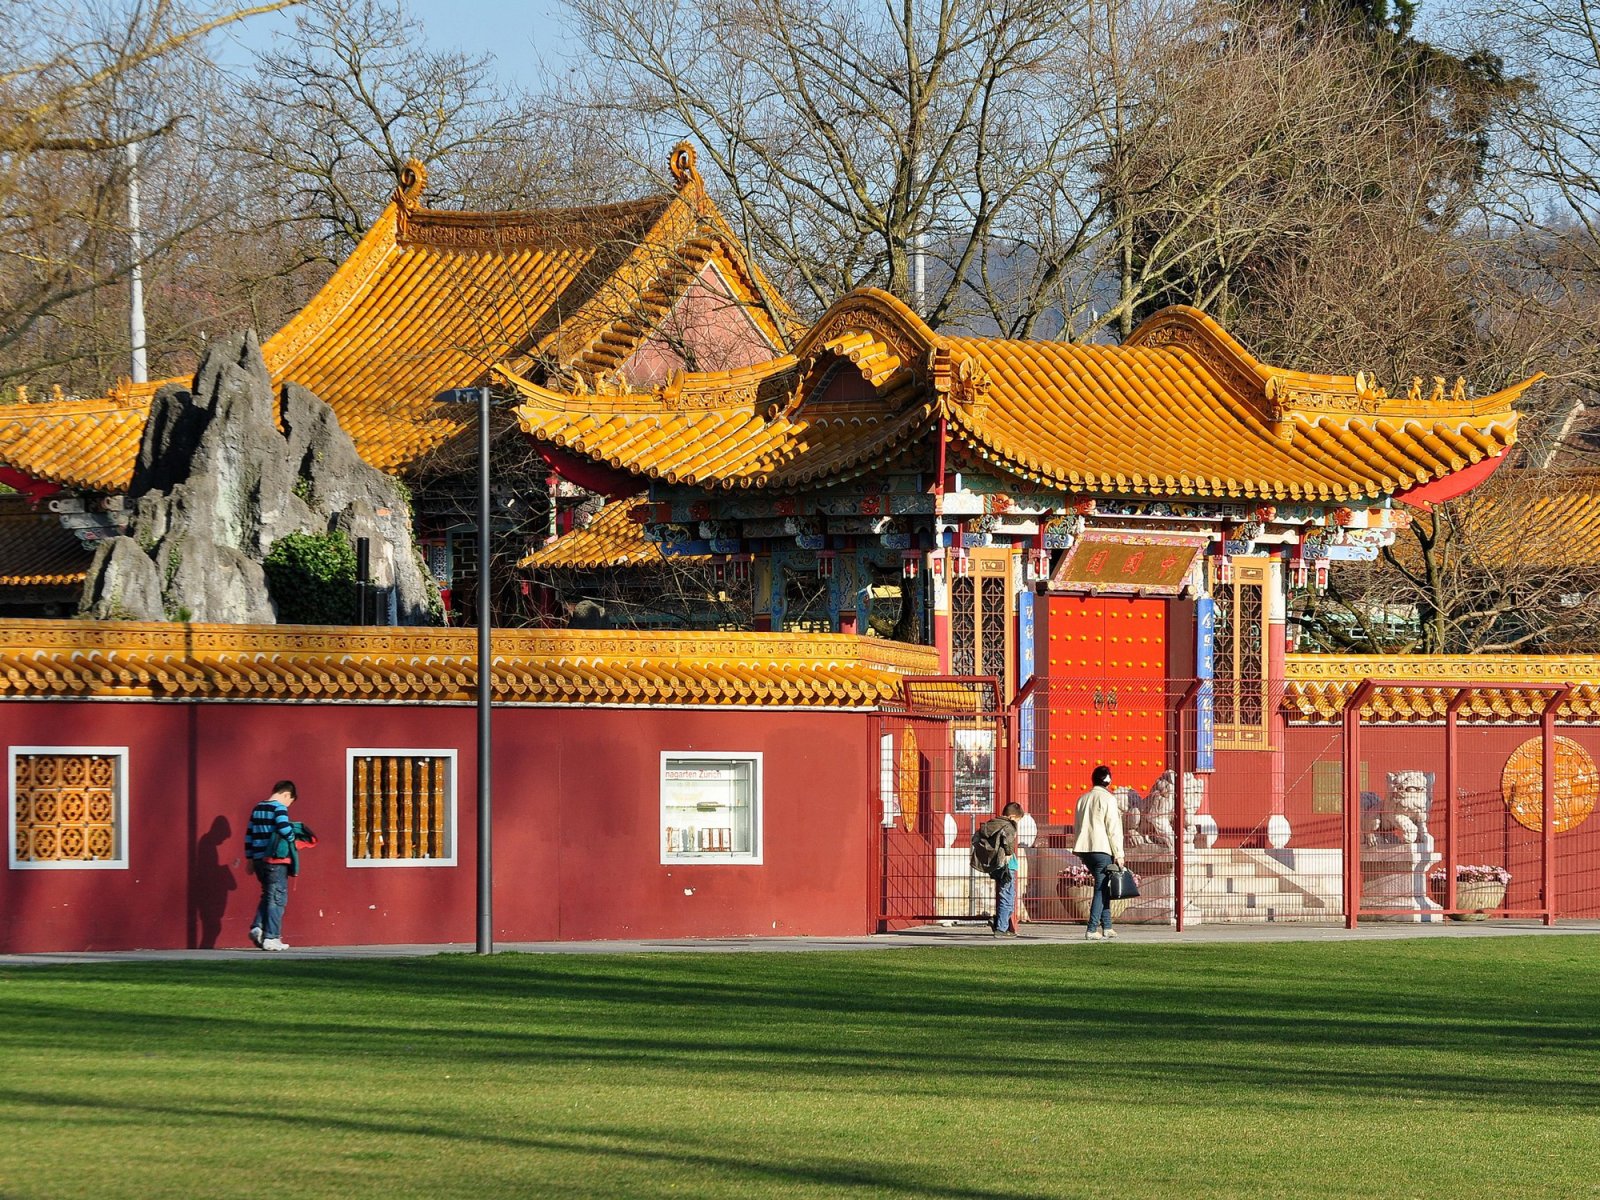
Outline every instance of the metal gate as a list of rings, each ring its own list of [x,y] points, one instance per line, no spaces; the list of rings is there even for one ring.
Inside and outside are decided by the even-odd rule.
[[[902,707],[876,715],[876,730],[879,759],[876,784],[881,816],[878,918],[886,930],[946,919],[977,919],[991,914],[994,896],[992,880],[970,869],[970,839],[977,826],[1001,809],[1013,795],[1014,773],[1008,716],[1000,705],[998,680],[991,678],[939,677],[906,680]]]

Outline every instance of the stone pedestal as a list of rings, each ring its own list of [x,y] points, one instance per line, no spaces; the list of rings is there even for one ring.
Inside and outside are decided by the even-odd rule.
[[[1397,843],[1363,847],[1362,854],[1361,919],[1430,923],[1444,920],[1440,907],[1429,895],[1427,873],[1439,859],[1431,834],[1422,833],[1415,843]],[[1368,909],[1385,910],[1368,915]]]

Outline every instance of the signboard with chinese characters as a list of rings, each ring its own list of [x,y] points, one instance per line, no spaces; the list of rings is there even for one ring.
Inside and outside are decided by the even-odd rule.
[[[1019,689],[1026,684],[1033,674],[1035,650],[1035,594],[1030,590],[1023,590],[1017,598],[1018,633],[1017,681]],[[1033,696],[1029,695],[1018,708],[1018,767],[1024,770],[1031,770],[1036,766],[1035,743],[1035,713]]]
[[[1194,561],[1204,546],[1204,539],[1164,534],[1108,533],[1090,530],[1063,556],[1049,583],[1051,591],[1168,595],[1179,593]]]
[[[1195,769],[1198,773],[1215,770],[1214,749],[1215,717],[1214,704],[1214,663],[1216,627],[1215,601],[1206,596],[1197,600],[1196,678],[1202,681],[1196,700],[1196,746]]]

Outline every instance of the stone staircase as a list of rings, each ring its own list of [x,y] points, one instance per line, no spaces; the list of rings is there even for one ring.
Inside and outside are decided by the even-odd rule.
[[[1222,922],[1331,921],[1343,915],[1341,853],[1337,850],[1214,849],[1189,851],[1185,881],[1185,923]],[[935,871],[936,915],[941,918],[972,919],[987,915],[992,907],[993,885],[985,876],[972,874],[965,847],[938,850]],[[1171,923],[1173,884],[1170,859],[1143,859],[1136,849],[1130,855],[1130,864],[1142,879],[1141,894],[1118,919],[1129,922]],[[1070,852],[1040,848],[1031,854],[1027,906],[1032,919],[1044,922],[1065,921],[1064,906],[1055,901],[1053,880],[1066,863],[1078,861]]]
[[[1197,908],[1204,920],[1223,922],[1261,922],[1291,920],[1326,920],[1343,916],[1341,854],[1338,850],[1214,849],[1189,851],[1185,882],[1188,920]]]

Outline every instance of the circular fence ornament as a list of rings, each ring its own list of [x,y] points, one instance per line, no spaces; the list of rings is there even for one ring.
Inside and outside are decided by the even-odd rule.
[[[1557,736],[1555,742],[1553,832],[1562,833],[1583,823],[1593,812],[1600,789],[1600,774],[1593,759],[1583,747],[1567,737]],[[1532,737],[1521,744],[1508,758],[1502,774],[1502,795],[1510,813],[1519,824],[1536,833],[1543,830],[1542,737]]]

